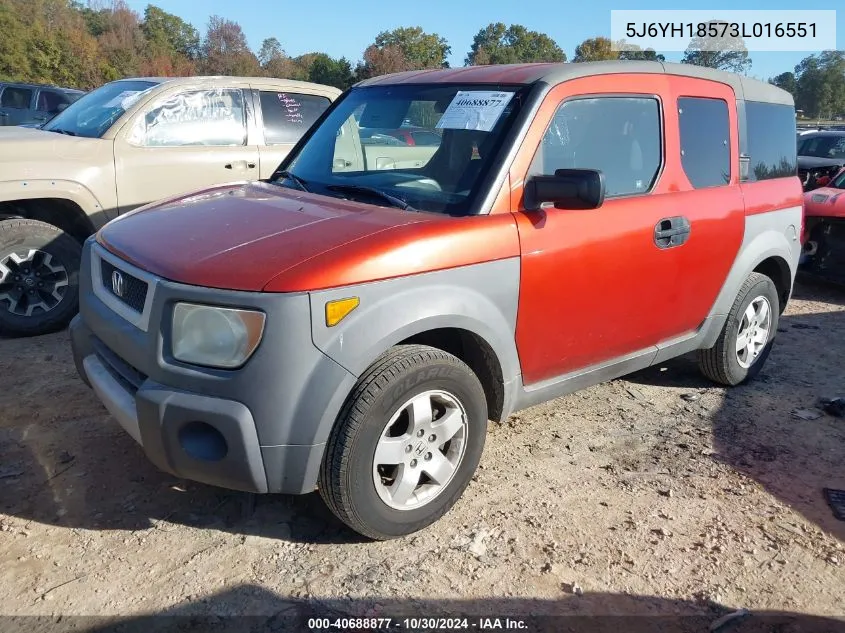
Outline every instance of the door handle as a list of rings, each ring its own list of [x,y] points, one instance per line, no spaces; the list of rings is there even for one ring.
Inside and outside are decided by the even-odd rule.
[[[234,161],[226,164],[223,166],[227,169],[234,169],[243,170],[248,168],[253,170],[256,166],[257,163],[240,160],[242,161]]]
[[[657,247],[662,249],[669,248],[681,245],[685,243],[690,235],[691,229],[688,219],[682,216],[676,216],[662,219],[654,226],[654,241]]]
[[[0,117],[1,117],[5,118],[9,116],[9,114],[4,112],[0,112]]]

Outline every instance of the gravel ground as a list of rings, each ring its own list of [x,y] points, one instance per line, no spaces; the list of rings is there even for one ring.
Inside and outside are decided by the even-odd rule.
[[[32,339],[0,340],[0,602],[4,615],[229,614],[274,614],[290,605],[317,605],[328,612],[380,613],[417,604],[441,614],[451,611],[620,615],[697,614],[712,616],[739,608],[809,616],[844,616],[845,522],[835,520],[822,495],[822,487],[845,489],[845,422],[816,408],[819,397],[845,395],[845,291],[802,279],[781,324],[775,349],[757,382],[727,391],[701,379],[692,359],[684,358],[532,408],[491,429],[480,469],[461,502],[437,524],[411,537],[384,543],[364,542],[334,519],[315,494],[302,497],[257,497],[252,509],[249,496],[176,479],[156,470],[75,375],[66,332]]]

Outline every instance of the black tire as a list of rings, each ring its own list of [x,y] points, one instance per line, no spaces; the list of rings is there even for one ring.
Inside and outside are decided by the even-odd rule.
[[[360,378],[339,415],[326,446],[319,481],[320,494],[331,511],[343,522],[358,533],[376,540],[392,539],[423,529],[443,516],[460,498],[477,468],[484,445],[487,428],[487,406],[484,391],[477,377],[467,365],[451,354],[424,345],[400,345],[380,356]],[[466,413],[466,442],[463,456],[452,477],[439,494],[422,506],[412,509],[396,509],[384,502],[376,489],[373,473],[375,450],[382,433],[393,415],[410,399],[429,390],[441,390],[456,398]]]
[[[698,361],[701,372],[712,381],[727,386],[735,386],[751,380],[760,372],[770,353],[777,332],[780,310],[778,291],[770,277],[755,272],[748,277],[741,287],[715,345],[711,348],[698,351]],[[768,339],[763,348],[747,368],[741,365],[737,356],[736,345],[743,316],[749,305],[759,297],[765,297],[769,303],[771,311],[771,321]]]
[[[0,334],[11,336],[34,336],[59,330],[65,327],[78,311],[78,282],[82,245],[73,237],[56,227],[43,222],[25,219],[11,219],[0,222],[0,264],[12,264],[11,255],[24,255],[33,249],[49,255],[51,267],[56,268],[58,264],[66,272],[54,278],[66,278],[67,284],[57,290],[61,298],[52,305],[53,297],[48,295],[46,300],[50,302],[46,309],[42,306],[36,307],[28,317],[16,298],[18,291],[15,283],[3,283],[0,287]],[[0,280],[8,281],[3,279],[4,268],[0,267]],[[18,304],[13,313],[12,306]]]

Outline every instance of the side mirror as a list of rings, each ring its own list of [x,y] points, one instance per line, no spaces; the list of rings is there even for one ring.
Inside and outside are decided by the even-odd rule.
[[[526,209],[534,210],[546,205],[550,205],[560,209],[569,209],[573,210],[594,209],[600,207],[603,203],[605,195],[605,183],[603,174],[600,170],[590,169],[560,169],[555,171],[555,176],[532,176],[525,185],[524,196]]]

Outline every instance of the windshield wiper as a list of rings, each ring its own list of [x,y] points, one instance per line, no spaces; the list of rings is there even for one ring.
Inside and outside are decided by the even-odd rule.
[[[273,181],[279,178],[286,179],[293,181],[302,191],[309,192],[306,181],[294,174],[286,170],[282,170],[284,171],[276,172],[273,176]]]
[[[78,136],[75,132],[58,128],[51,128],[46,131],[48,131],[73,136]]]
[[[365,194],[376,197],[389,203],[391,206],[410,211],[416,211],[407,202],[395,196],[386,193],[376,188],[367,186],[351,184],[338,184],[325,187],[330,190],[345,193],[356,194],[354,193]]]

